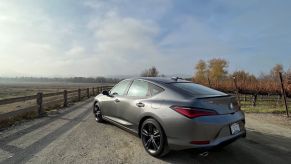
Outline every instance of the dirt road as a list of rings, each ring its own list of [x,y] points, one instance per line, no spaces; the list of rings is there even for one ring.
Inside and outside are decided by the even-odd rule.
[[[58,114],[29,121],[0,132],[0,164],[15,163],[106,163],[212,163],[265,163],[291,163],[291,128],[274,126],[271,127],[260,120],[248,115],[247,119],[248,135],[246,139],[240,139],[234,143],[218,151],[211,151],[207,157],[200,156],[200,152],[194,151],[182,151],[172,152],[167,156],[161,159],[154,158],[148,155],[144,150],[139,138],[129,133],[110,124],[97,124],[94,119],[91,109],[91,105],[92,99],[87,101],[80,103],[72,107],[62,110]],[[274,127],[277,131],[273,131]]]

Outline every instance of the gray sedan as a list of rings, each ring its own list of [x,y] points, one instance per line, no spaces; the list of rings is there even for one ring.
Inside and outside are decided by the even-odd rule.
[[[235,97],[207,87],[177,78],[134,78],[121,81],[109,91],[104,91],[95,97],[93,111],[97,122],[107,121],[138,135],[141,139],[145,149],[151,156],[160,157],[166,154],[171,150],[178,150],[196,148],[202,148],[206,149],[223,146],[233,141],[238,138],[246,136],[244,113],[240,109]]]

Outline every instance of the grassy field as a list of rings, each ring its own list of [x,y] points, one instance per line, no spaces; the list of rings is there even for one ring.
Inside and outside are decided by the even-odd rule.
[[[266,113],[281,114],[286,112],[285,107],[278,107],[262,106],[253,107],[249,106],[242,106],[242,110],[248,113]],[[291,110],[289,110],[289,114],[291,111]]]
[[[262,96],[260,95],[257,97],[256,106],[253,106],[253,102],[252,97],[251,95],[240,95],[240,101],[242,109],[243,110],[246,112],[261,113],[272,113],[277,114],[286,113],[285,107],[284,105],[283,98],[278,96],[279,95]],[[289,98],[287,98],[287,103],[290,110],[291,105],[291,99]],[[291,112],[291,109],[290,111],[289,109],[289,113]]]
[[[73,90],[86,88],[90,88],[90,92],[92,93],[92,88],[95,87],[95,88],[102,85],[111,85],[113,84],[97,83],[0,83],[0,100],[10,98],[24,96],[35,95],[39,92],[48,93],[55,92],[59,92],[65,90]],[[36,106],[36,101],[34,98],[33,100],[23,101],[4,105],[0,105],[0,114],[22,109],[27,107]],[[62,105],[63,99],[63,95],[58,95],[60,96],[46,97],[43,100],[43,102],[48,104],[43,106],[46,110],[55,108],[63,106]],[[72,97],[71,99],[76,99],[77,97],[77,93],[73,93],[68,95],[69,99]],[[81,91],[81,96],[85,97],[85,91]]]
[[[102,85],[106,85],[108,84],[100,83],[28,83],[22,82],[24,83],[0,83],[0,100],[10,98],[22,96],[34,95],[38,92],[48,93],[53,92],[57,92],[62,91],[66,89],[68,90],[72,90],[80,88],[89,88],[96,87]]]
[[[35,95],[39,92],[45,93],[60,92],[64,90],[74,90],[81,89],[81,98],[80,96],[81,101],[87,99],[87,93],[86,88],[89,88],[90,93],[91,97],[93,93],[92,89],[93,87],[96,89],[98,86],[104,85],[108,86],[113,85],[108,83],[0,83],[0,99],[7,99],[15,97],[27,96],[31,95]],[[25,119],[33,118],[38,116],[37,111],[37,107],[36,98],[31,100],[26,100],[8,104],[0,105],[0,115],[9,114],[10,116],[5,120],[2,119],[0,123],[0,128],[3,127],[9,126],[13,124],[18,121]],[[62,108],[63,108],[64,98],[63,94],[47,97],[43,97],[42,101],[43,106],[43,110],[50,112],[55,112]],[[68,99],[67,100],[68,106],[73,104],[78,101],[79,101],[78,92],[72,92],[67,94]],[[18,113],[15,111],[27,111],[27,113],[19,115],[14,115],[12,118],[13,113]],[[97,94],[96,90],[95,91],[95,95]]]

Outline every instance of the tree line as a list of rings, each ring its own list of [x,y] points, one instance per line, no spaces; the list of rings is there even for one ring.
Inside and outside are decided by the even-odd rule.
[[[234,81],[235,80],[240,93],[251,94],[259,94],[263,95],[276,94],[281,94],[281,91],[279,77],[279,72],[281,72],[283,76],[285,86],[289,96],[291,96],[291,86],[287,83],[291,83],[287,79],[291,77],[291,70],[284,71],[283,65],[279,64],[274,65],[274,67],[270,69],[269,73],[261,73],[260,75],[256,76],[244,70],[239,70],[229,73],[228,70],[229,62],[224,59],[216,58],[207,61],[201,60],[198,61],[195,66],[195,72],[192,78],[193,82],[209,86],[226,92],[230,92],[235,90]]]
[[[81,83],[116,83],[120,81],[122,79],[116,78],[96,77],[95,78],[91,77],[78,77],[60,78],[56,78],[38,77],[0,77],[0,81],[3,82],[7,83],[14,82],[62,82]]]
[[[277,64],[267,73],[262,73],[257,76],[244,70],[238,70],[231,73],[228,71],[229,63],[227,60],[219,58],[214,58],[207,61],[203,60],[200,60],[195,64],[193,77],[189,79],[196,83],[200,84],[226,92],[235,92],[237,88],[240,93],[256,95],[267,95],[276,94],[280,95],[281,91],[279,77],[279,72],[283,74],[284,85],[286,89],[289,98],[291,95],[291,85],[288,83],[291,83],[291,71],[289,68],[286,72],[281,64]],[[159,74],[159,72],[155,66],[145,70],[140,75],[144,77],[148,77],[165,76]],[[234,84],[235,79],[237,86],[236,88]]]
[[[260,80],[268,80],[266,81],[273,80],[278,80],[278,76],[279,72],[281,72],[286,76],[291,73],[291,69],[286,72],[285,72],[282,65],[281,64],[277,64],[271,69],[269,73],[262,73],[257,77],[254,75],[250,73],[243,70],[239,70],[235,71],[232,73],[228,73],[228,70],[229,62],[224,59],[216,58],[212,59],[207,61],[207,62],[203,60],[199,60],[195,66],[195,73],[192,79],[194,81],[198,83],[203,83],[212,81],[210,82],[214,83],[221,82],[230,78],[236,77],[238,81],[243,81],[252,83],[253,82]]]

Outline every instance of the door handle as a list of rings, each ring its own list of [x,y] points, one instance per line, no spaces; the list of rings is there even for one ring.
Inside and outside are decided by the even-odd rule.
[[[144,107],[146,105],[144,103],[140,102],[136,104],[138,108],[139,107]]]
[[[113,100],[116,102],[120,102],[120,100],[118,99]]]

